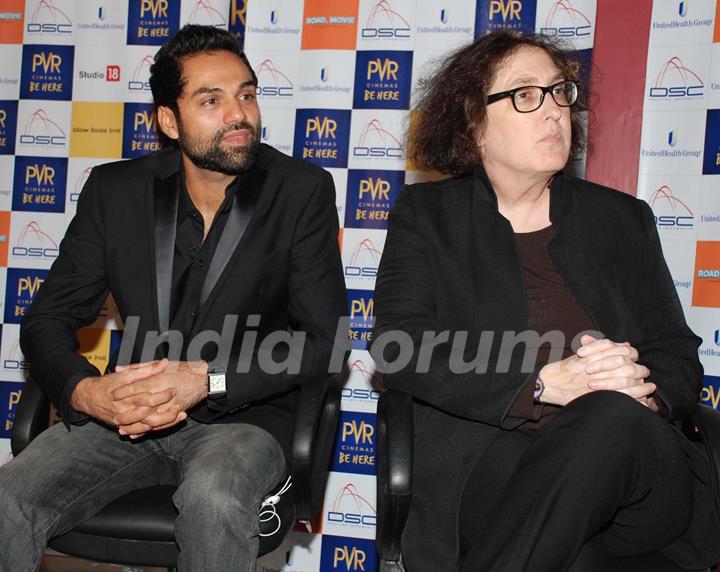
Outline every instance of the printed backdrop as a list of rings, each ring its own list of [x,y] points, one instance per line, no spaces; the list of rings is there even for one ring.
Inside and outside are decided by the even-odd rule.
[[[720,53],[720,5],[715,0],[671,1],[656,0],[653,5],[648,54],[637,196],[649,202],[655,214],[663,249],[690,326],[703,340],[699,353],[706,373],[702,401],[716,408],[720,405]]]
[[[343,393],[341,424],[322,514],[312,523],[312,534],[298,526],[279,550],[259,561],[258,570],[314,571],[318,570],[377,571],[375,545],[375,413],[378,389],[367,347],[372,335],[373,294],[378,264],[383,251],[388,212],[403,185],[431,177],[407,163],[402,143],[415,88],[445,54],[491,29],[506,28],[561,37],[571,44],[584,68],[581,89],[588,89],[596,10],[596,0],[249,0],[1,0],[0,5],[0,288],[4,287],[0,349],[0,463],[9,459],[9,435],[28,366],[18,346],[19,323],[51,266],[90,168],[106,161],[132,158],[156,150],[159,144],[148,81],[150,64],[157,49],[186,22],[208,24],[232,30],[243,43],[259,80],[258,92],[263,118],[262,140],[286,153],[318,164],[330,170],[336,184],[341,246],[351,320],[352,372]],[[720,112],[717,108],[720,72],[715,0],[656,1],[651,32],[639,194],[654,207],[666,253],[690,322],[705,341],[700,353],[710,376],[702,398],[718,406],[720,384],[718,315],[720,304],[720,198],[713,174],[720,172]],[[82,352],[102,369],[119,343],[122,326],[110,299],[95,324],[81,332]],[[582,174],[585,157],[575,157],[571,169]]]

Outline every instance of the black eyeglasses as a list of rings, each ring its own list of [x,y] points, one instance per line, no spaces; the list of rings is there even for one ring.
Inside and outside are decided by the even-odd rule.
[[[549,92],[558,106],[565,107],[571,106],[577,101],[578,93],[578,82],[571,80],[565,80],[547,87],[535,86],[523,86],[507,91],[492,94],[487,96],[487,105],[491,104],[507,97],[512,98],[513,105],[516,111],[522,113],[527,113],[532,112],[540,108],[543,104],[545,95]]]

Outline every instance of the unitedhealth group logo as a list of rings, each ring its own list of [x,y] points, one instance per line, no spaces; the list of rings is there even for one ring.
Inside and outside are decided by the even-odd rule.
[[[389,0],[381,0],[374,4],[369,15],[360,31],[360,35],[362,39],[398,39],[405,40],[410,39],[411,29],[411,24],[393,5]]]
[[[709,7],[709,2],[706,7],[703,3],[693,2],[689,0],[682,0],[674,2],[670,0],[666,0],[653,8],[657,19],[652,21],[652,29],[657,30],[700,29],[708,29],[712,27],[714,22],[713,13],[715,7]]]
[[[288,76],[279,69],[271,59],[264,59],[257,68],[257,75],[258,81],[257,92],[258,96],[267,98],[280,99],[292,98],[294,95],[294,85]]]
[[[650,199],[650,204],[655,214],[656,223],[659,228],[681,230],[690,230],[694,227],[695,217],[693,212],[683,201],[676,197],[667,185],[663,185],[654,191]]]
[[[678,56],[674,56],[662,64],[649,91],[649,97],[653,100],[695,100],[704,98],[704,82],[696,72],[686,66]]]
[[[677,159],[675,158],[690,158],[699,159],[702,154],[702,150],[699,146],[701,142],[697,140],[698,148],[689,148],[687,140],[692,138],[688,136],[687,130],[681,131],[678,127],[665,133],[661,140],[659,134],[656,134],[655,141],[649,141],[650,145],[641,149],[641,157],[646,158]]]

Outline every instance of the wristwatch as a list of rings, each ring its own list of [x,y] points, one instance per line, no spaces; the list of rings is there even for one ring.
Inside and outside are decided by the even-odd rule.
[[[223,368],[209,367],[207,374],[207,381],[208,399],[217,399],[225,397],[227,392],[226,389],[226,372]]]
[[[538,405],[540,397],[544,391],[545,387],[544,383],[540,377],[538,376],[535,382],[533,396],[533,402]]]

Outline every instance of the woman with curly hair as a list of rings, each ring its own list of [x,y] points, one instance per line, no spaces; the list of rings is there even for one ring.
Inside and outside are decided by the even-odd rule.
[[[704,567],[718,559],[718,545],[703,536],[719,529],[710,498],[707,462],[680,433],[678,424],[693,412],[703,382],[697,351],[700,339],[688,328],[660,247],[653,213],[646,203],[626,194],[569,176],[564,171],[570,157],[584,146],[579,114],[584,108],[576,63],[546,37],[497,32],[479,39],[450,56],[434,77],[424,83],[408,139],[409,158],[417,165],[454,176],[443,181],[411,185],[402,192],[392,210],[375,292],[376,338],[397,329],[411,336],[416,350],[404,366],[384,376],[386,386],[414,396],[415,449],[412,505],[403,538],[404,561],[410,570],[558,571],[577,566],[578,555],[594,550],[618,559],[618,570],[643,570],[643,555],[657,552],[683,566]],[[373,355],[380,366],[398,361],[400,349],[385,343],[384,355]]]

